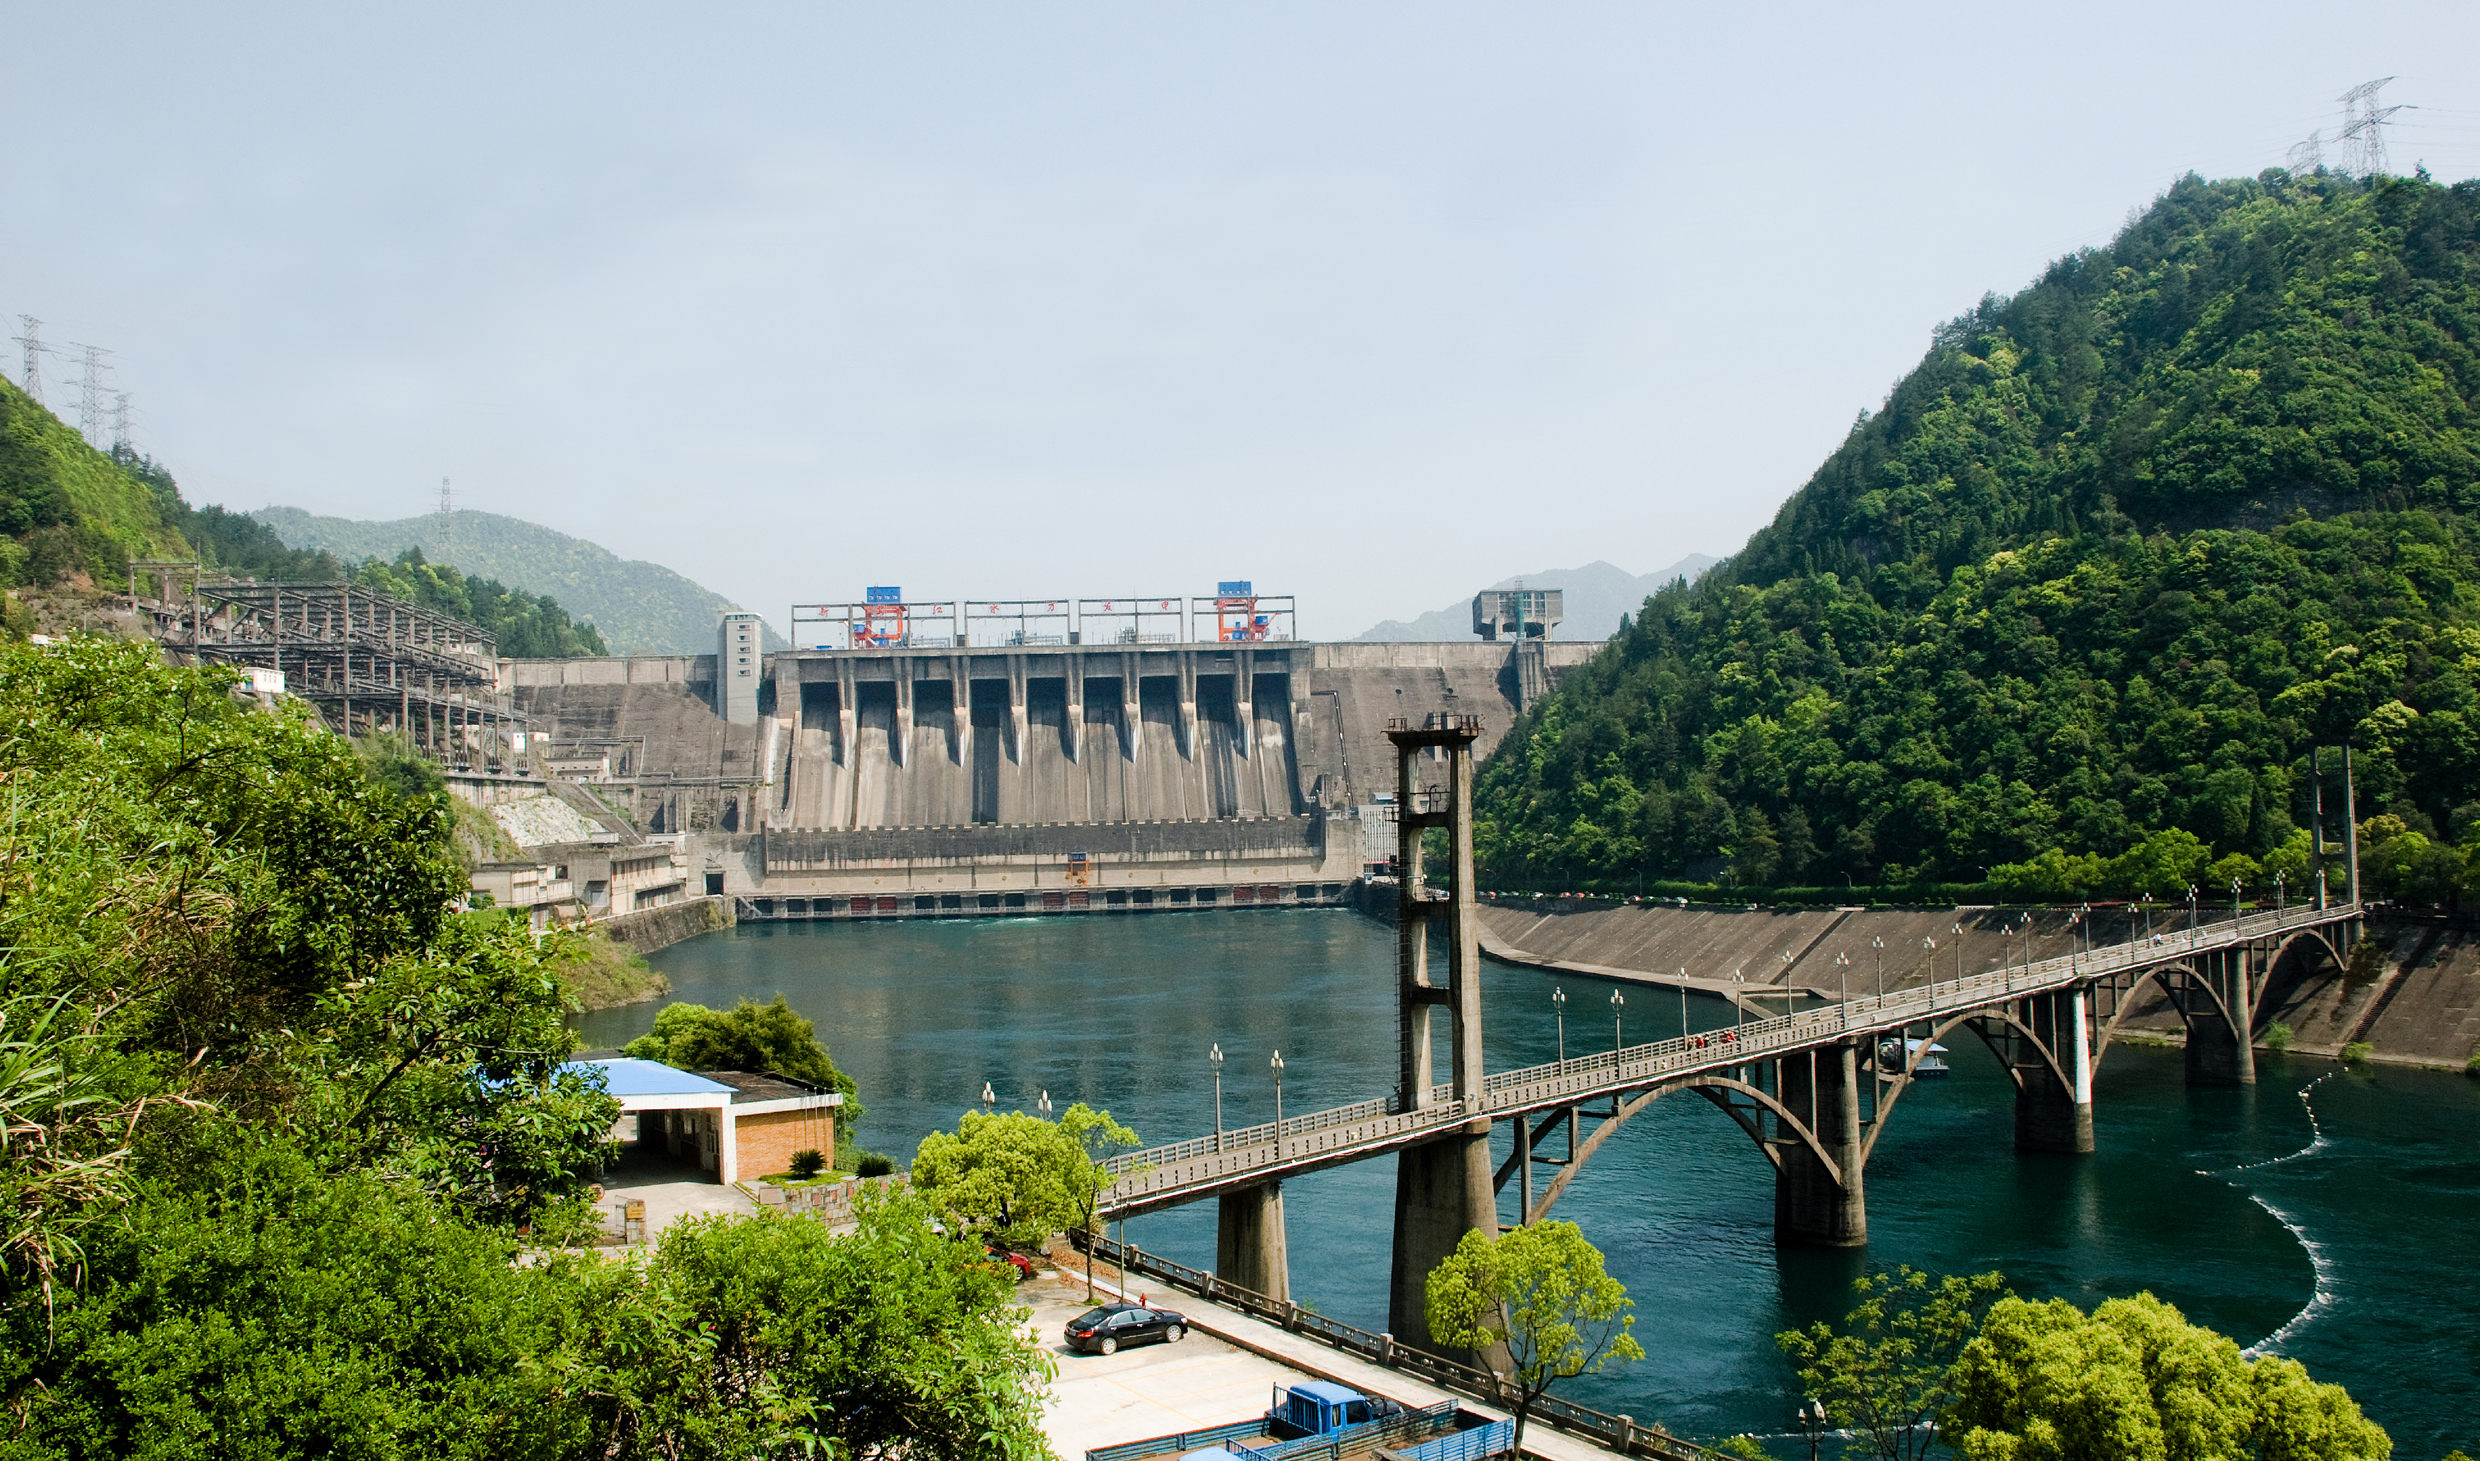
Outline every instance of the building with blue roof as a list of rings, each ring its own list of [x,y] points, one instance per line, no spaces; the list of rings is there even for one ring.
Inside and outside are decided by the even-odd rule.
[[[619,1057],[570,1061],[563,1069],[601,1072],[606,1090],[619,1101],[623,1114],[612,1138],[690,1159],[725,1185],[740,1182],[744,1169],[755,1175],[788,1170],[794,1152],[812,1148],[833,1158],[835,1108],[842,1104],[842,1094],[775,1074],[729,1071],[687,1072],[653,1060]]]

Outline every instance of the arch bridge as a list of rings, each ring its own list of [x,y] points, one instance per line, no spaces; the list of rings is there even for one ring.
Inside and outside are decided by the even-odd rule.
[[[1775,1229],[1779,1241],[1850,1247],[1866,1242],[1865,1164],[1932,1044],[1965,1029],[1986,1042],[2015,1083],[2015,1143],[2024,1151],[2091,1152],[2093,1076],[2128,1016],[2154,990],[2167,997],[2185,1024],[2191,1084],[2254,1083],[2252,1026],[2271,969],[2295,947],[2343,962],[2363,914],[2359,902],[2258,913],[1746,1023],[1515,1070],[1482,1070],[1479,961],[1469,826],[1472,727],[1433,716],[1428,726],[1391,728],[1400,755],[1399,1078],[1394,1095],[1118,1156],[1098,1215],[1107,1220],[1218,1198],[1217,1277],[1281,1301],[1290,1298],[1280,1183],[1291,1176],[1395,1153],[1398,1159],[1389,1326],[1405,1342],[1426,1343],[1422,1282],[1468,1231],[1499,1229],[1499,1193],[1513,1182],[1520,1223],[1547,1215],[1614,1130],[1664,1096],[1691,1091],[1721,1110],[1757,1145],[1775,1171]],[[1430,825],[1451,829],[1445,896],[1426,891],[1420,839]],[[1443,1006],[1450,1016],[1450,1079],[1432,1080],[1430,1013]],[[1429,982],[1427,944],[1434,924],[1445,939],[1447,983]],[[1512,1155],[1493,1164],[1491,1126],[1512,1125]]]

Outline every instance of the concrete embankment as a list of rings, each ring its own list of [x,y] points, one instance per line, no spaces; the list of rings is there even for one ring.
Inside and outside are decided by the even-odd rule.
[[[2385,1063],[2461,1067],[2480,1046],[2480,926],[2433,919],[2386,917],[2371,920],[2369,937],[2357,947],[2347,967],[2337,967],[2331,960],[2303,961],[2278,970],[2257,1029],[2260,1044],[2273,1021],[2288,1025],[2293,1032],[2292,1050],[2332,1056],[2354,1042],[2371,1045],[2370,1059]]]
[[[1819,999],[1876,992],[1880,954],[1889,991],[1956,976],[2070,952],[2088,935],[2096,943],[2118,942],[2148,931],[2146,914],[2121,908],[2095,910],[2084,928],[2064,909],[1711,909],[1573,899],[1507,899],[1482,906],[1483,952],[1499,962],[1591,978],[1690,989],[1740,1000],[1752,1011],[1780,1011],[1785,988]],[[2296,944],[2273,972],[2257,1010],[2255,1037],[2261,1045],[2277,1021],[2293,1030],[2292,1049],[2327,1056],[2364,1041],[2376,1061],[2460,1068],[2480,1045],[2480,926],[2401,916],[2378,916],[2347,966],[2338,965],[2317,946]],[[2158,995],[2146,998],[2126,1023],[2142,1036],[2176,1041],[2184,1031],[2175,1009]],[[2149,927],[2166,930],[2185,925],[2185,909],[2155,909]],[[1363,905],[1391,916],[1393,888],[1376,883]]]
[[[733,909],[728,898],[705,896],[613,916],[594,925],[615,943],[625,945],[637,954],[644,955],[707,932],[729,927],[734,923]]]

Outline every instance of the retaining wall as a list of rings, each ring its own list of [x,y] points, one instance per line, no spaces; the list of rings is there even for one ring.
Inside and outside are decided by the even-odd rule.
[[[615,915],[595,924],[615,943],[625,944],[641,956],[686,940],[701,934],[731,926],[735,918],[729,899],[719,897],[698,897],[671,904]]]

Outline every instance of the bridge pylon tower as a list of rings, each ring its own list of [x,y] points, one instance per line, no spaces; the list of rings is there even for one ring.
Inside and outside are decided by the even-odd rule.
[[[1398,1081],[1392,1104],[1398,1113],[1414,1112],[1448,1099],[1477,1109],[1485,1099],[1479,935],[1471,812],[1478,717],[1431,714],[1418,726],[1400,719],[1387,728],[1398,759]],[[1399,1153],[1390,1284],[1390,1331],[1400,1343],[1447,1354],[1430,1340],[1425,1315],[1426,1276],[1474,1229],[1496,1234],[1498,1217],[1487,1114]],[[1424,856],[1425,834],[1433,827],[1447,831],[1446,896],[1431,896]],[[1448,1014],[1450,1072],[1444,1091],[1433,1076],[1433,1010]],[[1444,946],[1446,983],[1434,983],[1430,976],[1432,930]]]

